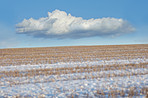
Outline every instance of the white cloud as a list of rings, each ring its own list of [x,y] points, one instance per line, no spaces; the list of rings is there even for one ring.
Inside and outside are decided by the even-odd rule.
[[[128,22],[122,19],[112,18],[108,17],[106,18],[90,19],[86,20],[80,17],[76,17],[66,13],[66,12],[58,10],[56,10],[52,12],[53,13],[48,12],[48,17],[44,17],[37,20],[31,18],[27,20],[25,18],[20,24],[19,22],[16,26],[16,31],[20,34],[25,34],[30,35],[35,37],[52,38],[79,38],[83,37],[100,36],[117,36],[126,33],[134,32],[135,28],[131,26]]]

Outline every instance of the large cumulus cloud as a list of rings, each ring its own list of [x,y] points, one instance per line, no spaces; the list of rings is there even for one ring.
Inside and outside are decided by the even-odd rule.
[[[52,12],[53,13],[48,12],[48,17],[43,17],[37,20],[32,18],[28,19],[29,20],[24,19],[20,24],[19,22],[16,26],[16,29],[17,33],[21,34],[25,34],[30,35],[35,37],[52,38],[78,38],[96,36],[116,36],[127,33],[133,32],[136,29],[128,23],[129,22],[122,19],[112,18],[108,17],[106,18],[90,19],[86,20],[80,17],[76,17],[66,13],[66,12],[58,10],[56,10]]]

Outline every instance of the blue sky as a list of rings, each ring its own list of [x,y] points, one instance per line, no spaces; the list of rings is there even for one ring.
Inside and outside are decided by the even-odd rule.
[[[9,48],[32,47],[41,47],[60,46],[64,46],[87,45],[102,45],[123,44],[148,44],[148,15],[147,10],[148,8],[147,3],[148,5],[148,0],[1,0],[0,3],[0,48]],[[119,32],[121,35],[113,37],[107,36],[106,36],[108,33],[113,34],[117,33],[118,34],[117,30],[111,32],[111,33],[108,31],[106,35],[105,36],[101,36],[101,35],[103,31],[98,30],[99,29],[93,31],[95,32],[88,32],[94,27],[89,27],[90,29],[88,29],[87,34],[92,36],[83,36],[87,33],[86,32],[82,33],[82,36],[83,37],[79,37],[81,32],[82,31],[76,28],[77,32],[76,36],[73,30],[72,33],[65,34],[59,36],[64,36],[61,40],[58,35],[51,36],[51,34],[46,35],[44,32],[39,32],[36,30],[40,36],[38,37],[35,36],[34,32],[29,31],[29,33],[27,32],[23,32],[23,34],[16,32],[17,27],[16,25],[23,22],[24,19],[26,19],[28,24],[30,18],[34,18],[33,19],[38,21],[39,19],[45,17],[43,18],[48,17],[48,12],[54,12],[56,9],[60,11],[64,11],[65,13],[70,14],[77,19],[77,17],[81,17],[83,22],[92,18],[97,19],[107,18],[107,17],[116,19],[114,20],[118,22],[118,19],[123,19],[124,21],[128,21],[128,22],[134,29],[136,29],[131,32],[125,33],[124,32],[126,28],[121,29],[122,33]],[[20,26],[24,29],[28,28],[28,25],[22,27],[23,24],[22,24],[18,26]],[[107,19],[107,22],[112,20],[111,19]],[[75,36],[77,38],[72,38],[71,36]],[[45,36],[49,36],[46,39]],[[98,35],[97,31],[100,33]],[[54,28],[49,28],[52,29],[56,29]],[[98,26],[96,23],[96,27]],[[73,27],[69,30],[73,29]],[[55,32],[51,32],[54,33],[55,35]],[[88,20],[87,23],[89,23]],[[65,20],[68,21],[70,20]],[[107,28],[106,26],[105,29]],[[43,34],[45,35],[40,35]],[[78,27],[79,28],[79,24]]]

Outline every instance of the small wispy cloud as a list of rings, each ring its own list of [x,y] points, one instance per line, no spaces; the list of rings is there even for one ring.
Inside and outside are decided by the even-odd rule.
[[[30,35],[35,37],[50,38],[79,38],[97,36],[118,36],[127,33],[133,32],[135,29],[133,26],[128,23],[128,21],[121,19],[107,17],[107,18],[90,19],[86,20],[81,17],[76,17],[66,13],[66,12],[58,10],[56,10],[52,12],[48,12],[48,17],[43,17],[37,20],[32,18],[28,19],[29,20],[24,19],[22,22],[17,24],[16,26],[16,30],[18,34],[25,34]]]

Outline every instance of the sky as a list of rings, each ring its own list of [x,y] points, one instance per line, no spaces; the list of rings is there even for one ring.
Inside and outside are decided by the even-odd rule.
[[[148,7],[148,0],[1,0],[0,3],[0,48],[13,48],[36,47],[44,47],[65,46],[69,46],[90,45],[106,45],[129,44],[148,44],[148,15],[147,11]]]

